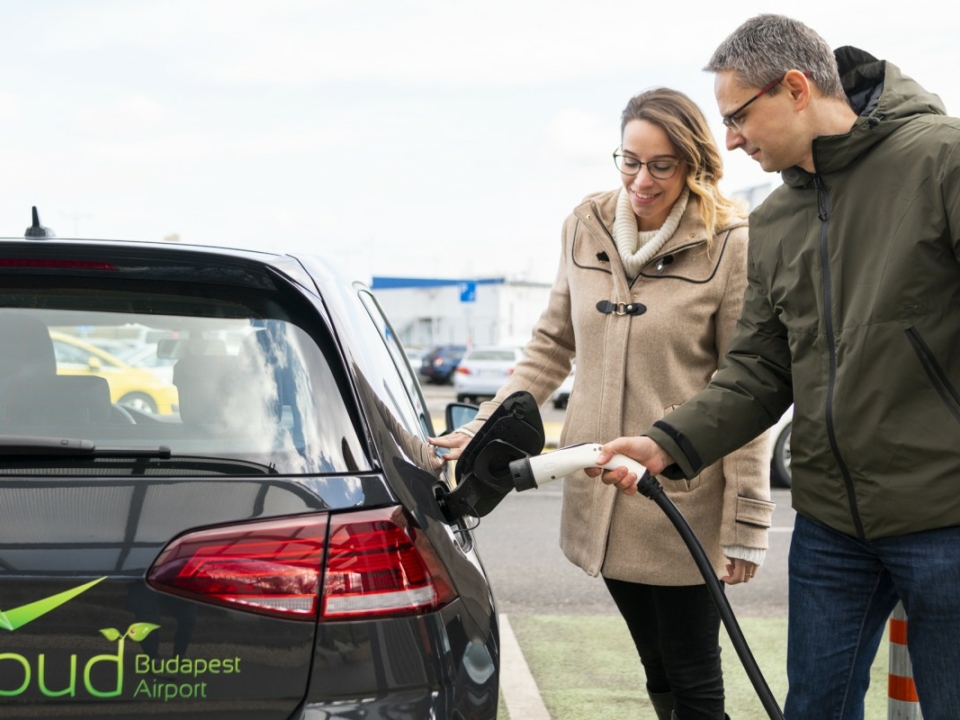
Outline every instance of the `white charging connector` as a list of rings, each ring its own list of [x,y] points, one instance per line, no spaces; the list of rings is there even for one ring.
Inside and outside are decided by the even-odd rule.
[[[603,447],[596,443],[583,443],[562,448],[540,455],[521,459],[510,462],[509,467],[517,491],[521,491],[536,488],[543,484],[557,480],[578,470],[593,467],[602,467],[606,469],[612,469],[623,466],[641,478],[647,469],[636,461],[624,455],[616,454],[606,463],[601,466],[596,461]]]

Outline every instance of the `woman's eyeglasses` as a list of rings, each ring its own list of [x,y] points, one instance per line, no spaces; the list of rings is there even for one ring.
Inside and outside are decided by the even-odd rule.
[[[655,179],[666,180],[674,176],[681,161],[672,158],[656,159],[646,162],[642,162],[634,157],[621,154],[622,146],[613,151],[613,158],[616,166],[622,174],[631,176],[639,174],[642,167],[646,164],[648,173]]]

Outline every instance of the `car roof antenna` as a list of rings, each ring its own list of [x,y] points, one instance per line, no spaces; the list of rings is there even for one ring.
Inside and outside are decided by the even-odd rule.
[[[26,229],[24,237],[29,238],[49,238],[56,237],[55,233],[49,228],[41,226],[38,211],[36,206],[32,206],[32,225]]]

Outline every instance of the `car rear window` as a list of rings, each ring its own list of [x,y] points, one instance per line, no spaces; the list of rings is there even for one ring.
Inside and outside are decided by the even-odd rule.
[[[470,361],[514,361],[516,358],[516,353],[511,350],[476,350],[471,352],[466,359]]]
[[[335,346],[319,323],[304,322],[302,308],[287,307],[281,296],[224,286],[146,281],[85,283],[72,277],[59,282],[50,276],[39,279],[5,278],[0,286],[0,436],[9,444],[11,438],[66,438],[87,440],[99,448],[170,448],[169,460],[150,460],[152,472],[195,475],[203,465],[183,462],[183,458],[213,458],[235,462],[230,472],[297,474],[349,473],[369,469],[343,390],[345,386]],[[41,457],[20,450],[33,464],[42,463]]]

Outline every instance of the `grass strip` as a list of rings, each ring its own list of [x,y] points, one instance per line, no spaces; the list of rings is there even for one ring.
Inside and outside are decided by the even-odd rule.
[[[643,672],[623,620],[618,616],[511,615],[510,621],[552,720],[617,720],[655,717],[645,693]],[[785,672],[787,623],[785,618],[745,618],[738,620],[747,642],[768,684],[782,707],[787,688]],[[769,720],[725,630],[720,631],[728,714],[737,720]],[[888,644],[884,637],[872,669],[871,686],[866,699],[865,720],[887,720],[887,686]]]

